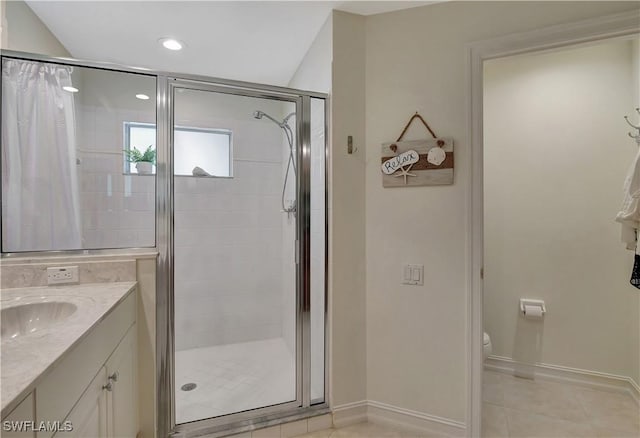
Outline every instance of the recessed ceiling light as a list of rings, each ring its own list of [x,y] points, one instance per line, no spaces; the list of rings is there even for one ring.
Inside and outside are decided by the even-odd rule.
[[[70,92],[75,93],[79,91],[77,88],[70,86],[63,86],[63,90]]]
[[[183,43],[175,39],[171,38],[162,38],[164,39],[160,39],[160,43],[168,50],[177,51],[182,49],[184,45]]]
[[[145,94],[136,94],[135,97],[141,100],[148,100],[149,98],[149,96]]]

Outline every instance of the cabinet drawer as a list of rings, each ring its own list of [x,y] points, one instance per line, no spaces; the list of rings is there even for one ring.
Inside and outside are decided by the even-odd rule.
[[[136,307],[136,295],[135,290],[120,304],[61,360],[36,388],[36,415],[38,421],[62,421],[71,410],[102,366],[135,321]],[[53,434],[49,432],[38,432],[38,438],[48,438]]]

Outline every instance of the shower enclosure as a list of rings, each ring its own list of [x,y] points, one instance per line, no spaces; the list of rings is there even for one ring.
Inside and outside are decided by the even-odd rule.
[[[22,79],[9,76],[20,71],[61,72],[66,76],[47,85],[65,99],[68,130],[77,141],[64,141],[65,162],[78,164],[64,169],[67,179],[82,181],[68,196],[77,199],[80,222],[76,238],[58,246],[49,240],[35,248],[3,245],[3,252],[56,251],[109,253],[110,248],[155,247],[158,252],[156,295],[157,436],[223,435],[327,412],[326,323],[327,224],[326,205],[326,96],[319,93],[219,79],[3,51],[3,92]],[[134,149],[155,151],[157,159],[148,169],[127,161]],[[5,201],[20,182],[3,181]],[[12,216],[3,213],[3,230],[15,229]],[[3,134],[3,165],[10,169],[8,146]],[[12,122],[3,100],[3,133]],[[147,100],[130,99],[142,90]],[[31,142],[36,157],[40,143]],[[11,148],[27,147],[11,141]],[[135,225],[134,232],[122,231]]]
[[[173,212],[173,227],[164,226],[168,237],[166,257],[160,258],[161,271],[168,273],[165,287],[173,291],[165,307],[168,325],[159,314],[158,329],[174,326],[163,340],[169,366],[161,377],[161,389],[171,389],[161,398],[174,401],[167,409],[176,422],[165,426],[179,433],[227,432],[230,425],[243,429],[291,415],[307,415],[313,407],[325,408],[325,314],[326,257],[325,98],[288,90],[174,79],[161,92],[161,100],[166,99],[167,143],[172,146],[165,158],[167,167],[174,169],[166,208]],[[188,151],[180,147],[179,137],[195,129],[202,138],[202,149]],[[216,152],[224,165],[216,171],[206,160],[216,161],[206,153],[210,135],[216,135]],[[191,160],[184,174],[178,172],[178,163],[187,159]]]
[[[249,428],[257,415],[267,418],[324,403],[325,223],[325,100],[314,97],[176,80],[167,87],[169,132],[173,164],[173,254],[168,271],[173,273],[173,324],[175,330],[167,340],[174,352],[173,374],[174,412],[177,432],[196,429],[225,430],[230,420]],[[222,136],[216,147],[224,165],[214,173],[207,161],[206,148],[191,152],[185,174],[178,173],[178,162],[187,160],[178,138],[185,129]]]

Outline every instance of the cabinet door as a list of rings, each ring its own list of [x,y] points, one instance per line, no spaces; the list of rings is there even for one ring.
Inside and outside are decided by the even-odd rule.
[[[55,438],[107,438],[107,399],[106,395],[107,391],[104,387],[107,381],[106,376],[106,368],[102,367],[69,414],[65,421],[74,429],[70,431],[60,431],[55,434]]]
[[[118,438],[135,438],[138,432],[137,421],[137,378],[136,326],[134,323],[106,363],[107,377],[112,383],[112,391],[108,392],[108,436]]]
[[[35,418],[34,411],[34,400],[33,393],[30,393],[8,416],[3,419],[2,431],[0,434],[3,438],[34,438],[36,435],[34,430],[20,430],[24,428],[28,422],[33,422]]]

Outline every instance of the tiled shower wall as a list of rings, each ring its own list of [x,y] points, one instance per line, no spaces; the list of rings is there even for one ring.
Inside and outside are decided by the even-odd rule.
[[[120,147],[124,121],[147,121],[148,119],[138,114],[125,111],[110,112],[102,108],[84,107],[84,122],[85,126],[98,122],[99,126],[97,130],[83,131],[79,138],[82,149],[79,154],[81,161],[80,182],[84,248],[150,247],[155,245],[154,223],[155,219],[155,177],[151,175],[123,175],[123,151],[115,147]],[[109,136],[113,138],[114,151],[110,154],[102,143],[107,143]],[[95,141],[88,134],[95,134]]]
[[[176,350],[277,337],[282,335],[282,325],[278,298],[281,290],[281,262],[280,251],[282,246],[280,216],[277,206],[279,183],[279,163],[234,160],[235,176],[231,179],[176,177],[175,212],[175,297]]]
[[[175,177],[175,270],[176,350],[283,337],[283,317],[280,299],[283,287],[283,275],[295,276],[295,271],[282,272],[283,231],[280,197],[282,186],[282,131],[273,123],[252,118],[253,111],[259,109],[278,117],[283,112],[282,104],[208,93],[196,94],[186,92],[176,97],[176,125],[229,129],[233,132],[233,178],[209,178]]]
[[[127,175],[123,173],[124,123],[133,121],[155,123],[155,100],[142,101],[135,98],[135,94],[144,93],[151,96],[155,94],[155,80],[149,77],[97,70],[75,69],[73,79],[74,85],[80,90],[75,96],[77,123],[76,131],[79,162],[78,166],[81,201],[83,248],[154,247],[155,243],[154,223],[155,219],[155,177],[151,175]]]

